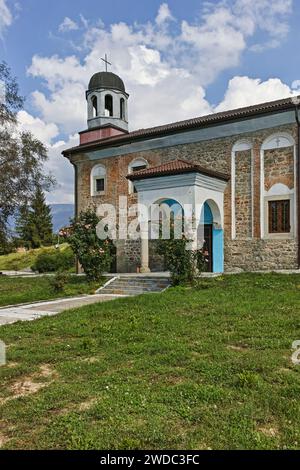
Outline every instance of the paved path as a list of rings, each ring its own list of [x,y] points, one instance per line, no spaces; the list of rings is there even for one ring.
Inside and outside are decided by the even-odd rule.
[[[13,323],[19,321],[31,321],[42,317],[55,315],[65,310],[99,302],[102,302],[119,298],[125,296],[115,295],[105,295],[89,295],[71,298],[60,299],[52,301],[39,302],[30,304],[16,306],[2,307],[0,309],[0,326],[3,325]]]

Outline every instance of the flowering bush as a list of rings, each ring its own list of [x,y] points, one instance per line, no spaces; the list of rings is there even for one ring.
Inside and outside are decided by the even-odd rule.
[[[171,275],[172,285],[192,284],[199,273],[207,270],[206,254],[202,249],[193,251],[187,248],[188,241],[184,236],[180,239],[171,238],[167,240],[158,240],[158,253],[164,257],[165,265],[166,269],[170,271]]]
[[[99,280],[104,272],[110,270],[111,261],[112,243],[109,239],[103,240],[99,239],[96,233],[96,227],[100,220],[93,209],[88,209],[87,211],[81,212],[79,216],[72,220],[70,227],[61,230],[60,235],[67,239],[71,247],[89,280]]]

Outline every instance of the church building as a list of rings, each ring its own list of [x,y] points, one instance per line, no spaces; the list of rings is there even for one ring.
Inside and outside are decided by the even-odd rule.
[[[127,196],[129,205],[141,203],[150,208],[152,204],[172,201],[181,206],[200,207],[204,226],[204,235],[209,254],[209,270],[213,272],[228,272],[291,269],[298,269],[300,261],[299,189],[300,185],[298,100],[289,98],[131,132],[128,131],[128,107],[129,97],[122,79],[114,73],[104,71],[95,74],[91,79],[86,94],[88,119],[86,129],[79,133],[80,144],[63,152],[75,169],[75,197],[76,213],[107,202],[118,208],[119,196]],[[148,236],[137,239],[116,240],[116,272],[146,272],[163,270],[162,261],[155,251],[155,244]]]

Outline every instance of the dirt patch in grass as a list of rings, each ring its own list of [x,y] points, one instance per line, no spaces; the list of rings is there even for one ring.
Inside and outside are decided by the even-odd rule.
[[[87,400],[84,402],[80,403],[78,409],[82,412],[87,411],[94,406],[97,402],[97,398],[94,398]]]
[[[274,438],[279,436],[279,430],[277,426],[273,424],[274,425],[270,425],[266,424],[267,425],[262,425],[257,428],[258,432],[259,432],[268,437]]]
[[[249,349],[248,345],[244,344],[240,344],[236,345],[228,345],[228,349],[235,351],[240,351],[238,352],[247,351]]]
[[[21,379],[13,384],[10,389],[12,395],[0,401],[0,404],[4,404],[8,401],[29,395],[33,394],[37,392],[43,388],[48,386],[53,380],[57,374],[48,364],[40,365],[40,369],[39,371]],[[48,379],[44,381],[38,381],[41,379]]]
[[[0,448],[2,448],[8,441],[9,440],[4,434],[0,433]]]

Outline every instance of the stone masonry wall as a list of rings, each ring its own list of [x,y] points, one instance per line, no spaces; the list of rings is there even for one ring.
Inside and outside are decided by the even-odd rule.
[[[252,194],[251,155],[251,151],[241,151],[235,153],[235,210],[236,232],[236,239],[250,238],[252,235]]]
[[[288,189],[293,189],[294,185],[294,157],[293,146],[284,148],[268,150],[264,152],[264,163],[265,185],[265,190],[267,191],[276,183],[280,183],[284,184],[290,188]]]
[[[105,159],[89,161],[84,154],[77,154],[71,159],[78,166],[78,211],[83,210],[89,206],[94,206],[101,203],[111,203],[118,207],[118,195],[127,195],[129,206],[137,201],[136,194],[128,195],[128,181],[126,177],[128,170],[128,166],[134,159],[145,158],[151,167],[171,160],[180,159],[198,163],[208,168],[226,173],[231,175],[231,153],[233,145],[240,139],[247,139],[253,143],[253,177],[254,181],[253,190],[253,199],[254,203],[253,214],[254,236],[251,240],[250,196],[249,189],[251,187],[249,153],[245,152],[237,153],[236,165],[237,197],[236,214],[238,240],[231,240],[231,184],[229,180],[224,196],[225,267],[227,271],[238,269],[249,270],[295,268],[297,264],[297,242],[293,240],[281,241],[260,239],[260,148],[265,139],[276,132],[289,132],[296,139],[297,126],[288,125],[246,134],[207,141],[174,146],[168,148],[143,151]],[[291,148],[287,151],[283,149],[266,152],[265,166],[268,176],[265,183],[283,182],[283,178],[292,179]],[[140,263],[140,247],[137,242],[126,241],[118,244],[118,268],[122,271],[136,271]],[[93,166],[98,163],[105,165],[107,170],[107,191],[105,196],[90,197],[90,172]]]

